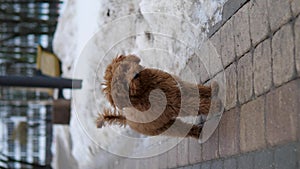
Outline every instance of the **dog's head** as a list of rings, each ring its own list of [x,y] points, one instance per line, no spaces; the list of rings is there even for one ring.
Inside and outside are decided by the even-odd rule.
[[[105,82],[101,84],[104,86],[103,91],[111,105],[115,108],[117,107],[121,109],[125,107],[130,106],[129,93],[129,87],[130,83],[135,76],[142,70],[144,69],[140,64],[139,66],[140,60],[138,57],[134,55],[130,55],[126,56],[125,55],[121,55],[113,59],[112,63],[108,65],[105,72],[104,78]]]

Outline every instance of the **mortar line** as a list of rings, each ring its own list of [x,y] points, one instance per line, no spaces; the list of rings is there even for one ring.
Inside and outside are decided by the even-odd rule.
[[[250,0],[246,0],[245,2],[241,4],[239,8],[237,8],[235,12],[231,14],[228,18],[224,18],[222,17],[222,20],[219,22],[214,25],[216,25],[220,23],[222,23],[218,26],[219,28],[215,29],[214,32],[209,32],[208,34],[208,38],[211,38],[219,29],[225,25],[223,24],[226,24],[228,20],[232,18],[240,9],[248,3],[250,2]],[[227,6],[230,0],[229,0],[224,4],[222,12],[222,16],[225,16],[224,15],[224,9],[225,5]],[[209,28],[210,29],[214,28],[213,27],[213,26]]]
[[[294,18],[291,23],[292,30],[293,44],[293,59],[294,65],[293,63],[294,68],[294,72],[292,78],[294,78],[298,75],[297,68],[296,63],[297,65],[296,60],[296,32],[295,28],[296,24],[296,18]]]

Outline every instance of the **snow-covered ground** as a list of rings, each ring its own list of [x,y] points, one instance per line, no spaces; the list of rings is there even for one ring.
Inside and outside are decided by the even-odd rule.
[[[167,150],[176,144],[178,140],[164,137],[145,137],[133,132],[129,129],[116,127],[97,129],[95,123],[97,115],[103,108],[108,106],[101,90],[102,77],[106,66],[116,54],[125,54],[134,53],[141,57],[142,65],[159,68],[177,75],[182,71],[191,56],[199,54],[199,50],[205,40],[208,27],[212,25],[221,19],[222,7],[227,0],[151,0],[104,0],[100,1],[94,0],[65,0],[65,5],[61,15],[53,43],[54,51],[62,61],[63,71],[63,76],[79,79],[83,79],[83,88],[72,92],[72,117],[69,127],[63,126],[55,126],[53,147],[54,157],[53,164],[54,168],[95,168],[104,167],[116,161],[109,153],[130,157],[140,157],[153,156]],[[182,77],[190,81],[195,81],[192,77]]]

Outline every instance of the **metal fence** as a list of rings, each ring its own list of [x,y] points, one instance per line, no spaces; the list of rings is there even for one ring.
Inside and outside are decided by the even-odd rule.
[[[52,47],[52,43],[53,35],[55,31],[57,23],[57,19],[59,14],[59,10],[62,2],[58,0],[0,0],[0,59],[7,59],[11,60],[13,59],[24,62],[35,63],[36,45],[41,44],[45,48],[51,51]]]
[[[52,111],[51,102],[52,96],[42,90],[37,90],[34,88],[10,87],[0,87],[0,168],[49,168],[51,160],[51,148],[52,135],[51,112]],[[31,76],[35,73],[36,53],[36,46],[40,44],[41,46],[49,51],[52,51],[52,41],[62,3],[60,0],[0,0],[0,75],[20,75]]]

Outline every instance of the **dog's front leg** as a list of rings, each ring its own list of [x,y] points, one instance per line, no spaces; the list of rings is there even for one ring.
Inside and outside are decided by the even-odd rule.
[[[163,135],[175,137],[192,137],[198,139],[202,130],[202,126],[196,125],[190,123],[186,123],[181,120],[177,118],[178,119],[173,119],[168,122],[161,130],[166,130],[161,134]]]

